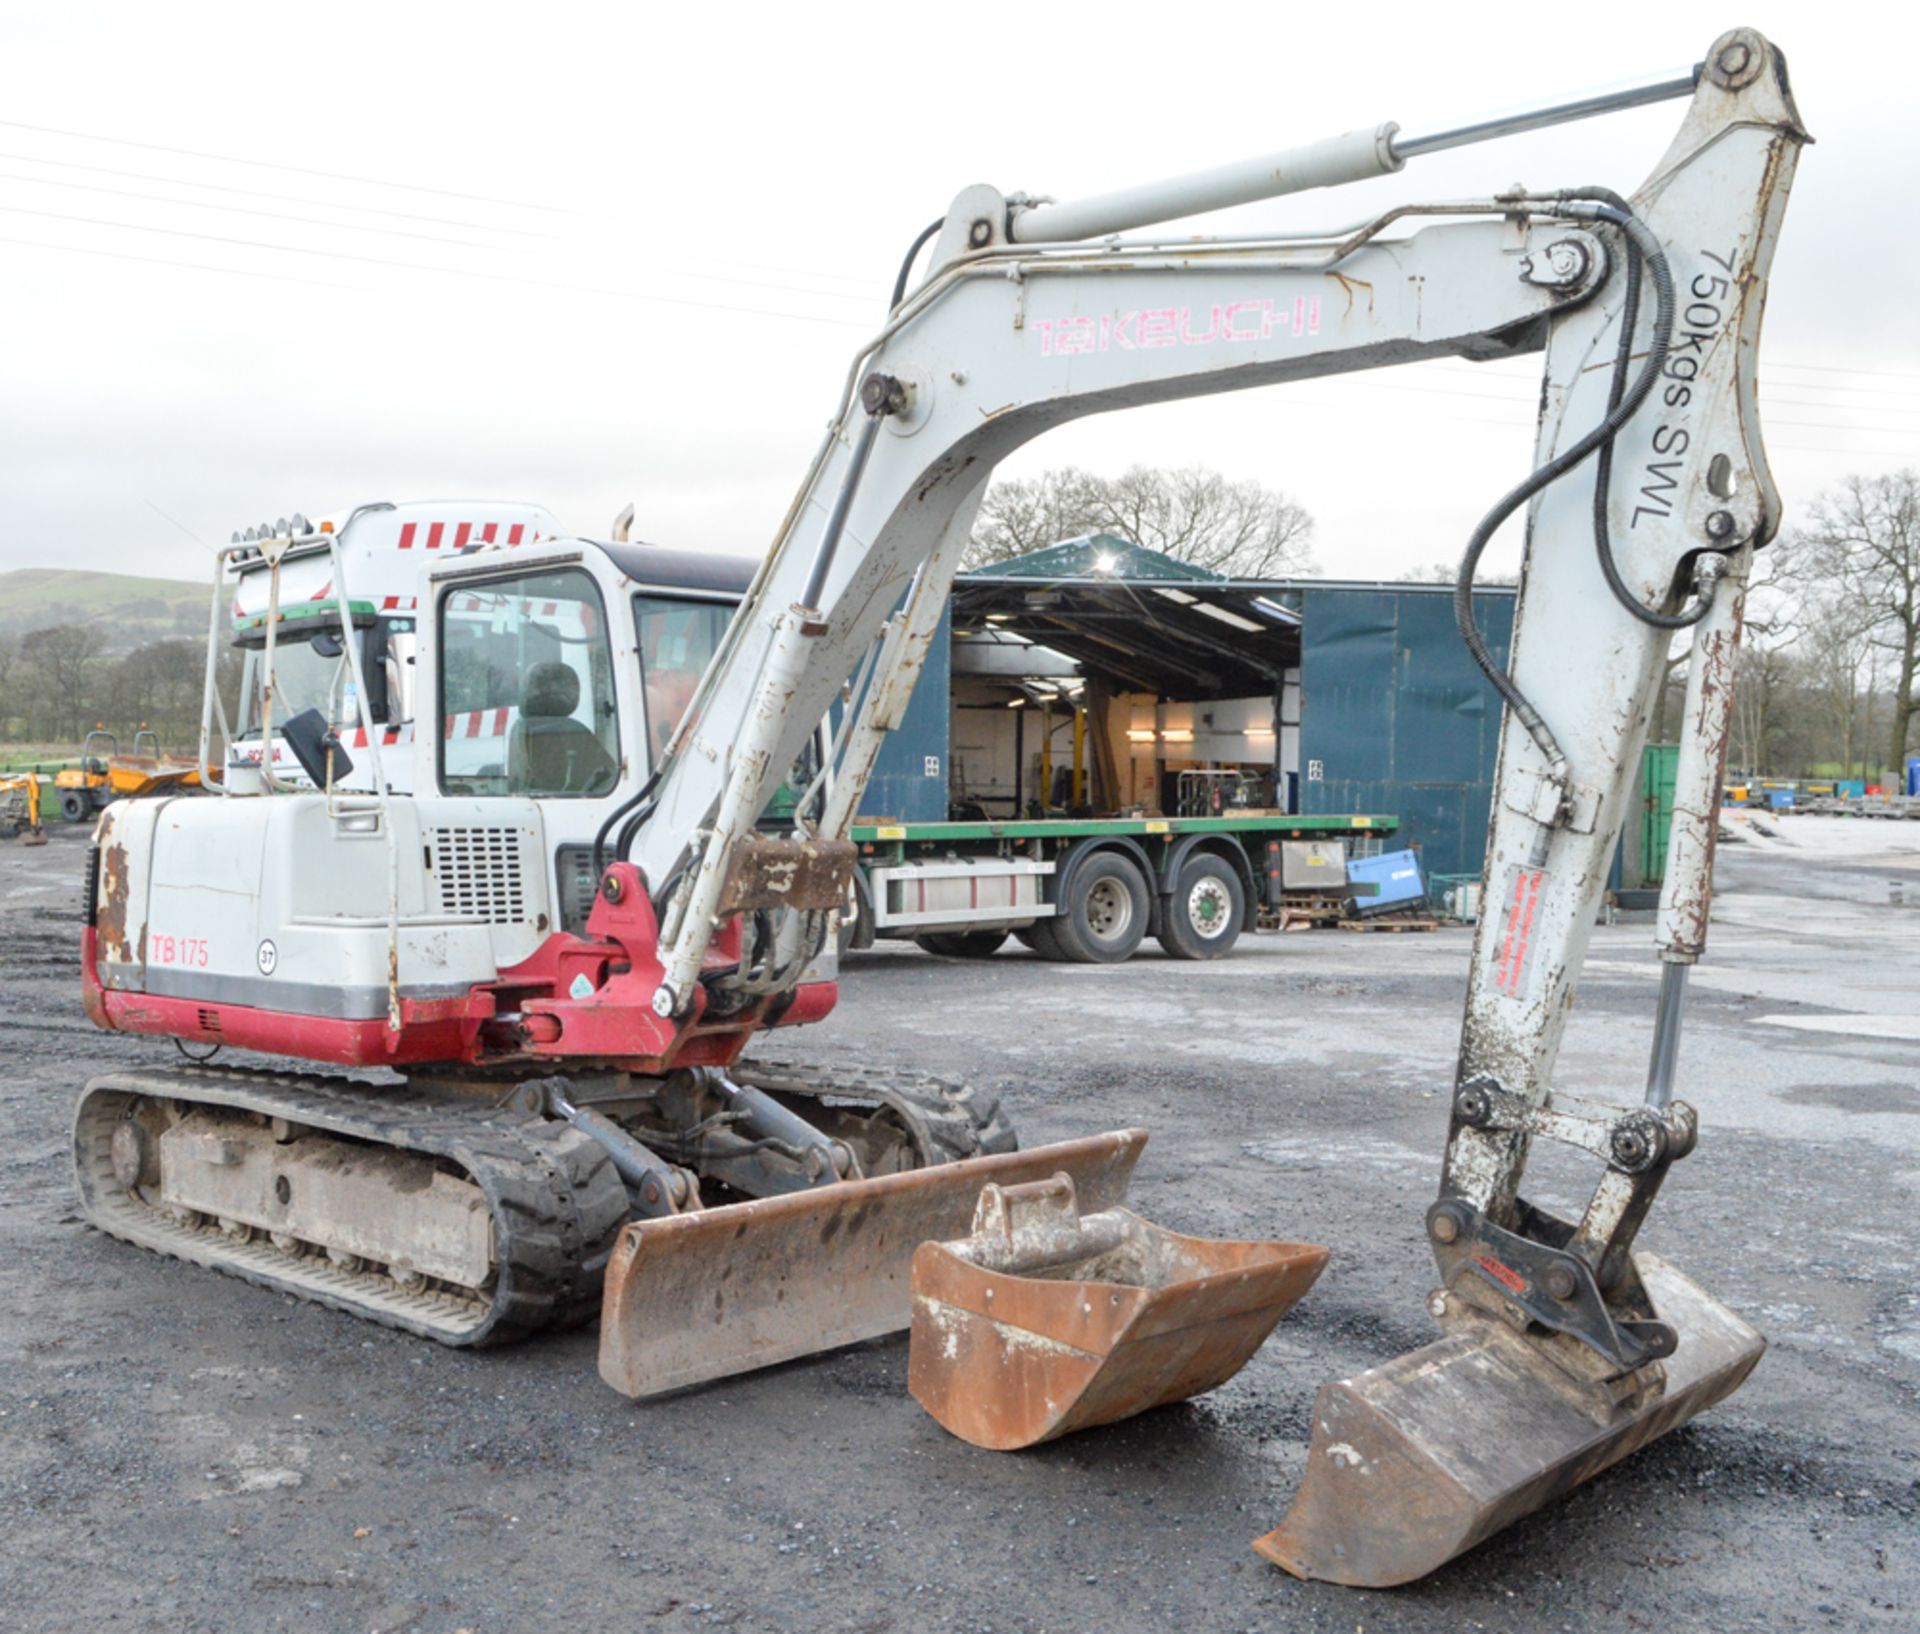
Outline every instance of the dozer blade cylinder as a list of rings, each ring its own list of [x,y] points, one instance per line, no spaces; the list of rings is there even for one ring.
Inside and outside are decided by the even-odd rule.
[[[1490,1318],[1349,1380],[1323,1386],[1316,1403],[1305,1477],[1285,1522],[1252,1544],[1258,1553],[1297,1576],[1378,1589],[1416,1580],[1724,1399],[1742,1384],[1766,1348],[1760,1334],[1655,1255],[1637,1254],[1638,1271],[1662,1318],[1681,1335],[1676,1353],[1661,1365],[1665,1379],[1621,1405],[1609,1405],[1603,1386],[1576,1384],[1547,1359],[1535,1341]]]
[[[911,1324],[911,1262],[920,1243],[965,1235],[983,1185],[1016,1185],[1065,1172],[1092,1208],[1110,1208],[1122,1202],[1147,1134],[1131,1129],[1006,1154],[977,1158],[628,1225],[617,1242],[606,1273],[599,1360],[602,1379],[629,1398],[649,1396],[904,1330]]]

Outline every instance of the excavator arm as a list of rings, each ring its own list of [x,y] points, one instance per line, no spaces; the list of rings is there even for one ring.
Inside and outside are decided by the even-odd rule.
[[[833,744],[837,779],[797,839],[842,842],[883,733],[900,718],[985,484],[999,460],[1041,432],[1086,414],[1441,357],[1544,356],[1536,470],[1495,505],[1468,544],[1456,592],[1461,633],[1507,706],[1444,1174],[1426,1225],[1441,1276],[1430,1305],[1447,1338],[1321,1394],[1305,1486],[1289,1520],[1256,1547],[1295,1573],[1375,1586],[1415,1577],[1736,1389],[1764,1345],[1735,1315],[1633,1243],[1665,1173],[1696,1141],[1696,1115],[1672,1093],[1686,971],[1702,952],[1736,649],[1750,564],[1782,519],[1760,437],[1754,374],[1767,277],[1800,146],[1806,141],[1779,53],[1755,32],[1723,35],[1693,74],[1423,140],[1389,125],[1223,170],[1067,206],[969,188],[946,215],[930,273],[852,363],[832,426],[723,650],[682,722],[633,850],[660,908],[663,1017],[687,1013],[724,908],[732,859],[844,678],[875,648],[862,698]],[[1390,172],[1420,151],[1680,93],[1692,98],[1671,148],[1630,198],[1590,186],[1400,208],[1331,234],[1205,240],[1118,236],[1213,207]],[[1553,1070],[1672,641],[1692,637],[1674,834],[1658,929],[1664,972],[1645,1093],[1636,1105],[1555,1095]],[[1516,514],[1526,520],[1525,568],[1509,666],[1497,666],[1473,622],[1473,573],[1494,530]],[[1603,1172],[1580,1219],[1557,1220],[1521,1195],[1530,1144],[1544,1137],[1587,1152]],[[811,944],[790,913],[786,954],[757,966],[799,972]]]

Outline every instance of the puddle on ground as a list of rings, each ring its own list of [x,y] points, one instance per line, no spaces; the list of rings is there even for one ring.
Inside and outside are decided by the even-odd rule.
[[[1920,1115],[1920,1088],[1910,1084],[1883,1081],[1832,1085],[1814,1084],[1796,1086],[1780,1095],[1780,1099],[1792,1105],[1826,1107],[1853,1114],[1897,1114]]]

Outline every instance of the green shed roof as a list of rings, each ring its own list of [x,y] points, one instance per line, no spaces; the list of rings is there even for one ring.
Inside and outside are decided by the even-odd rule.
[[[1225,576],[1147,548],[1116,535],[1103,532],[1060,542],[1009,560],[984,566],[970,576],[985,578],[1030,578],[1052,580],[1096,578],[1145,581],[1220,581]]]

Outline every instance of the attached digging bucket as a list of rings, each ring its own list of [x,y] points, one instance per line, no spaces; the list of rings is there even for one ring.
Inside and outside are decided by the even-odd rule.
[[[1679,1339],[1674,1354],[1622,1378],[1582,1382],[1573,1376],[1581,1352],[1562,1336],[1529,1336],[1442,1293],[1433,1296],[1448,1337],[1353,1378],[1324,1386],[1317,1398],[1305,1478],[1283,1525],[1253,1543],[1255,1551],[1299,1577],[1361,1587],[1385,1588],[1416,1580],[1726,1398],[1743,1383],[1765,1349],[1763,1337],[1697,1286],[1651,1253],[1634,1257],[1644,1289]]]
[[[1016,1185],[1063,1171],[1102,1208],[1122,1201],[1148,1133],[1129,1130],[629,1224],[622,1233],[607,1267],[598,1363],[603,1380],[628,1397],[644,1397],[904,1330],[912,1318],[911,1271],[920,1244],[963,1233],[983,1186]]]
[[[1015,1450],[1212,1390],[1236,1374],[1321,1273],[1329,1251],[1309,1243],[1213,1241],[1173,1233],[1117,1208],[1080,1216],[1075,1178],[1064,1172],[1027,1185],[987,1185],[980,1193],[971,1235],[957,1242],[926,1242],[915,1255],[908,1387],[915,1398],[950,1433],[991,1450]]]

